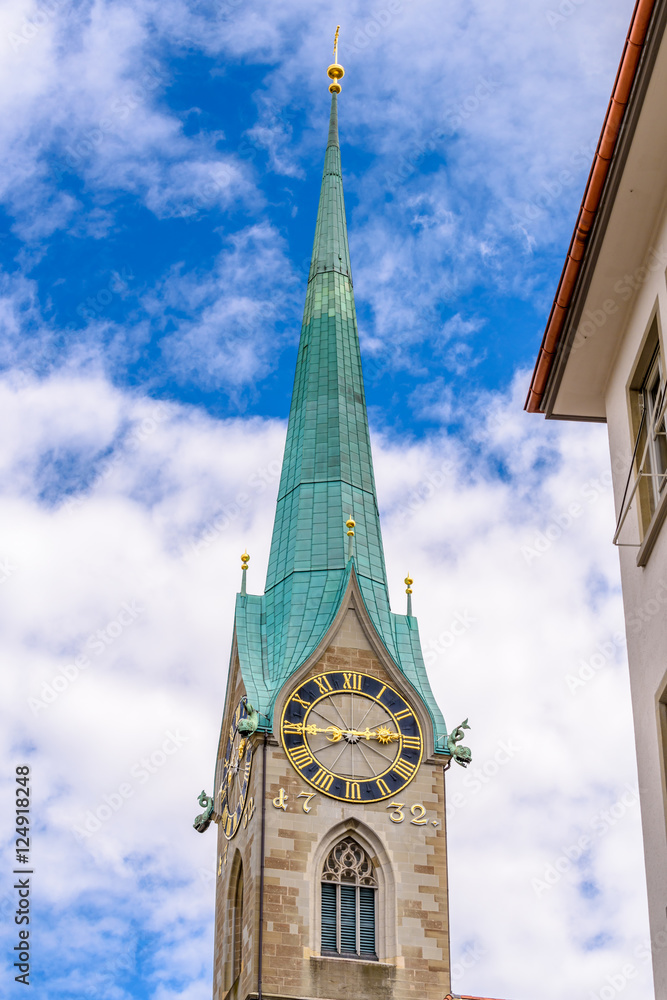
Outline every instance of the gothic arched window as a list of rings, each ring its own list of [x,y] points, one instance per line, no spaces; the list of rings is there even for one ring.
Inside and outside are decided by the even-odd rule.
[[[377,883],[372,864],[364,850],[352,838],[346,838],[337,844],[330,853],[324,865],[322,876],[321,895],[322,954],[377,960],[376,941],[376,901]]]

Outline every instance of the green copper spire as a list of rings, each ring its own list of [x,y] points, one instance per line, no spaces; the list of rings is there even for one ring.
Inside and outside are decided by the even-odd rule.
[[[356,570],[373,592],[373,603],[380,603],[388,615],[386,580],[364,392],[346,226],[337,120],[337,94],[332,95],[329,133],[284,458],[266,586],[267,598],[276,588],[291,589],[296,585],[305,602],[290,600],[289,618],[302,622],[298,637],[284,634],[274,650],[282,664],[286,655],[294,668],[311,644],[310,614],[317,616],[323,599],[332,611],[330,591],[333,584],[338,592],[347,563],[346,519],[351,515],[356,522],[354,554]],[[282,605],[282,595],[275,593],[275,600]]]
[[[329,131],[283,464],[264,597],[242,594],[237,598],[236,637],[248,698],[266,715],[280,687],[320,644],[338,611],[353,569],[368,613],[390,657],[422,695],[433,717],[436,738],[446,733],[443,719],[430,691],[420,648],[416,618],[391,614],[389,602],[361,364],[344,203],[337,112],[337,101],[343,69],[336,61],[329,69],[332,93]]]

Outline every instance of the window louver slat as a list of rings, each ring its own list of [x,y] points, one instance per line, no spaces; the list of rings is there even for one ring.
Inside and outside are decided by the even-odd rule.
[[[341,953],[357,953],[356,930],[356,887],[350,886],[340,886],[340,893],[341,927],[340,931]]]
[[[360,894],[360,954],[375,955],[376,948],[375,939],[375,890],[361,887],[359,890]]]
[[[337,952],[337,928],[336,905],[336,885],[331,883],[322,883],[322,950]]]

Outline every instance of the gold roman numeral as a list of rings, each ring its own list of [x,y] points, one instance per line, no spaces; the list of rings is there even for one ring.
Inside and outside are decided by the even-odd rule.
[[[323,789],[325,791],[329,791],[335,777],[320,767],[314,776],[311,780],[312,783]]]
[[[310,708],[311,702],[304,701],[298,694],[294,694],[291,701],[295,701],[298,703],[304,708]]]
[[[346,781],[346,788],[345,797],[348,799],[357,800],[361,800],[360,784],[356,782],[352,782]]]
[[[343,688],[350,690],[361,691],[362,677],[359,673],[343,673],[344,681]]]
[[[406,780],[408,780],[413,776],[416,771],[416,766],[400,757],[394,764],[393,769],[395,771]]]
[[[294,764],[300,769],[304,768],[313,762],[313,758],[305,744],[303,744],[293,749],[290,748],[289,753]]]
[[[412,709],[406,708],[399,713],[395,714],[395,719],[400,720],[412,715]]]
[[[387,784],[381,779],[376,779],[376,783],[382,794],[386,795],[390,794],[390,790]]]
[[[403,744],[405,749],[411,749],[420,750],[420,741],[419,737],[413,737],[403,736]]]
[[[323,677],[316,677],[312,679],[317,685],[321,694],[325,694],[333,690],[333,689],[326,675],[321,676]]]

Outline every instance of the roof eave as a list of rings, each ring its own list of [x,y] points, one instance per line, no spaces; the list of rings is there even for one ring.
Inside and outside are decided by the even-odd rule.
[[[637,0],[609,104],[572,237],[535,366],[524,408],[529,412],[550,414],[546,399],[551,393],[556,361],[560,356],[571,335],[571,306],[580,286],[585,267],[590,255],[591,235],[595,225],[600,222],[600,209],[610,188],[614,172],[613,167],[619,159],[620,140],[629,117],[627,109],[632,107],[641,93],[640,80],[640,68],[648,63],[644,57],[649,44],[660,41],[661,32],[649,32],[661,7],[664,13],[666,6],[664,0]]]

